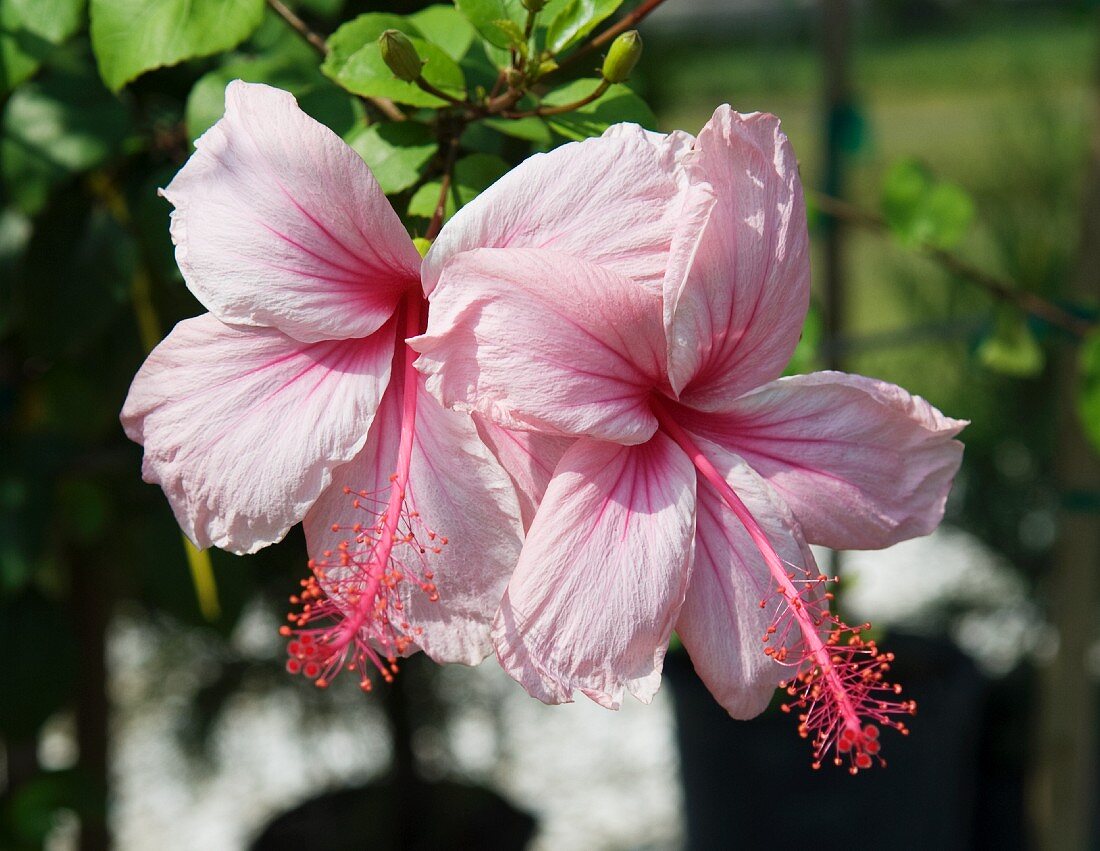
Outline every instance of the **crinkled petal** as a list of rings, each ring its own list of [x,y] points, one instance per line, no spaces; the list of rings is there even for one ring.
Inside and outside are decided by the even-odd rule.
[[[942,519],[947,495],[962,458],[963,445],[953,438],[967,423],[946,417],[927,402],[894,385],[861,376],[834,372],[823,372],[780,379],[727,404],[724,414],[685,414],[692,427],[740,454],[782,497],[796,515],[809,542],[843,550],[881,548],[909,538],[930,533]]]
[[[506,428],[541,431],[559,435],[589,436],[622,443],[647,441],[657,427],[647,399],[663,372],[665,353],[659,294],[606,269],[557,252],[529,249],[483,249],[464,253],[449,265],[433,294],[427,333],[409,342],[421,354],[416,366],[428,376],[427,386],[445,406],[477,411]]]
[[[473,416],[480,438],[507,472],[515,487],[525,531],[529,528],[555,469],[565,451],[571,446],[575,439],[542,434],[537,432],[519,431],[503,428],[475,412]]]
[[[646,703],[655,695],[670,633],[685,592],[690,571],[695,508],[695,477],[689,458],[666,436],[659,433],[643,445],[627,447],[583,438],[564,453],[527,537],[517,566],[493,626],[493,639],[501,666],[532,695],[547,703],[569,702],[577,689],[605,707],[618,709],[625,689]]]
[[[422,565],[433,573],[440,597],[435,603],[411,581],[401,584],[404,615],[413,628],[424,630],[415,641],[435,662],[476,664],[490,652],[489,627],[519,554],[522,532],[518,502],[510,479],[481,442],[470,418],[441,408],[434,398],[422,390],[418,395],[414,439],[407,501],[424,525],[448,540],[439,553],[428,552]],[[387,500],[391,474],[395,472],[402,421],[401,393],[395,380],[387,392],[361,454],[335,472],[334,481],[307,516],[304,525],[311,555],[336,548],[347,532],[333,532],[333,523],[347,528],[359,522],[369,527],[376,517],[355,507],[343,487],[376,493]],[[418,565],[420,557],[399,547],[395,557]]]
[[[700,229],[697,215],[687,215],[675,241],[665,282],[665,310],[669,344],[669,372],[672,386],[686,403],[708,409],[779,376],[794,350],[808,306],[810,277],[805,208],[795,156],[775,117],[764,114],[741,115],[724,106],[718,109],[699,135],[695,151],[684,159],[704,196],[714,195],[705,226]]]
[[[226,115],[196,142],[196,152],[162,194],[175,206],[171,228],[178,263],[189,288],[212,313],[224,322],[274,327],[303,342],[368,336],[388,319],[405,289],[418,284],[420,256],[364,161],[334,133],[302,112],[291,94],[263,85],[235,81],[226,88]]]
[[[576,256],[658,289],[664,276],[671,238],[678,220],[680,187],[675,160],[682,141],[678,134],[669,144],[657,144],[640,131],[577,142],[528,158],[458,212],[444,228],[425,259],[423,273],[425,292],[431,294],[444,270],[457,255],[476,248],[543,248]]]
[[[280,539],[299,521],[332,479],[332,469],[353,458],[362,446],[389,377],[396,337],[391,322],[366,339],[302,344],[273,329],[224,325],[209,314],[181,322],[148,358],[134,380],[120,418],[129,438],[144,445],[143,478],[162,487],[184,532],[200,547],[213,545],[239,553],[251,553]]]
[[[791,676],[791,670],[767,657],[763,640],[775,608],[774,602],[762,609],[760,601],[773,598],[774,583],[762,556],[731,509],[707,481],[699,481],[695,559],[686,598],[675,627],[692,660],[695,670],[719,703],[735,718],[748,719],[765,710],[780,680]],[[816,576],[814,559],[789,508],[742,459],[709,441],[697,440],[699,447],[752,513],[781,559]]]

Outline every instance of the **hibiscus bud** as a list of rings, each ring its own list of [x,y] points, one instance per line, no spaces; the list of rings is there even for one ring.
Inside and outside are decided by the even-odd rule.
[[[638,30],[632,30],[619,35],[613,42],[604,61],[602,68],[603,79],[610,83],[621,83],[627,80],[641,55],[642,49],[642,43]]]
[[[397,78],[406,82],[415,82],[420,76],[423,63],[411,41],[400,31],[393,29],[386,29],[379,38],[379,43],[383,60]]]
[[[547,0],[522,0],[522,4],[529,12],[536,13],[541,11],[546,4]]]

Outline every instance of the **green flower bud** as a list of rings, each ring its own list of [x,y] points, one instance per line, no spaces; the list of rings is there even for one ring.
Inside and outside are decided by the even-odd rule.
[[[605,80],[611,83],[621,83],[627,80],[640,57],[642,52],[642,42],[637,29],[620,34],[613,42],[602,65],[602,75]]]
[[[529,12],[536,13],[541,12],[548,0],[522,0],[522,4]]]
[[[386,29],[379,38],[379,43],[383,60],[397,78],[406,82],[414,82],[420,77],[423,63],[411,41],[400,31],[393,29]]]

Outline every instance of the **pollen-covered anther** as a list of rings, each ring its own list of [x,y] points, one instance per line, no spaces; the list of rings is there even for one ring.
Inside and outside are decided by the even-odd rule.
[[[308,563],[313,574],[301,582],[301,591],[290,599],[300,609],[287,615],[289,623],[280,628],[280,634],[288,639],[286,671],[312,679],[317,687],[326,688],[342,670],[357,671],[361,690],[370,691],[373,674],[390,683],[398,670],[397,659],[415,650],[423,629],[412,624],[404,613],[409,590],[415,586],[433,602],[440,599],[433,572],[427,567],[426,554],[440,552],[438,547],[423,547],[421,540],[447,540],[426,528],[417,511],[409,510],[402,489],[391,478],[390,500],[384,500],[385,492],[372,493],[344,487],[354,510],[368,510],[367,505],[385,506],[373,514],[370,524],[359,522],[349,525],[335,523],[328,527],[335,535],[346,531],[352,534]]]

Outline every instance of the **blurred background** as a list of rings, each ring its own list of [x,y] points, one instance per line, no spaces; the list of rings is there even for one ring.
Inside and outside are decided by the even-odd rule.
[[[279,57],[303,48],[272,18],[234,52],[149,73],[116,97],[98,81],[84,29],[29,45],[7,22],[21,0],[0,0],[0,67],[11,76],[14,44],[42,64],[27,85],[0,78],[0,649],[0,848],[238,849],[423,848],[639,849],[754,848],[814,839],[909,848],[1099,848],[1096,587],[1100,575],[1099,456],[1080,427],[1075,335],[994,295],[1002,283],[1091,323],[1100,291],[1100,170],[1096,155],[1100,19],[1090,3],[975,0],[669,0],[641,26],[647,50],[632,82],[652,107],[660,129],[697,131],[718,103],[779,114],[799,156],[810,198],[816,299],[793,369],[841,368],[896,382],[970,424],[965,459],[941,531],[877,553],[819,554],[843,575],[838,598],[848,619],[872,619],[883,645],[897,653],[896,678],[921,705],[910,735],[885,742],[890,768],[850,777],[841,770],[811,771],[809,749],[776,706],[755,722],[731,722],[700,685],[684,655],[672,653],[658,699],[611,714],[588,702],[550,709],[531,699],[490,661],[476,669],[409,663],[393,687],[364,698],[349,680],[321,693],[283,671],[278,625],[307,558],[300,534],[251,558],[211,553],[212,574],[186,552],[161,491],[140,481],[140,449],[124,439],[116,415],[147,347],[180,319],[200,313],[172,261],[167,204],[155,195],[188,156],[191,140],[220,114],[223,83],[239,75],[294,83],[305,107],[342,133],[356,119],[320,74],[304,86]],[[422,3],[306,0],[293,6],[322,34],[360,11],[414,12]]]

